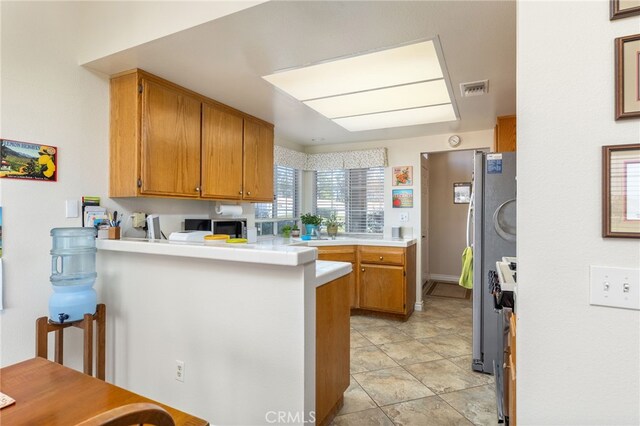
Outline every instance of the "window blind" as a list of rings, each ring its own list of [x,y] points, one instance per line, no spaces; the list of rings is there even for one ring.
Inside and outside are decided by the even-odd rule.
[[[339,220],[344,223],[344,230],[348,233],[382,233],[384,224],[384,167],[379,167],[359,169],[339,170],[316,171],[315,194],[315,213],[325,218],[335,213]]]
[[[274,166],[274,199],[273,203],[255,203],[255,209],[256,219],[275,219],[294,218],[298,217],[300,201],[299,197],[300,171],[296,169],[282,166]]]

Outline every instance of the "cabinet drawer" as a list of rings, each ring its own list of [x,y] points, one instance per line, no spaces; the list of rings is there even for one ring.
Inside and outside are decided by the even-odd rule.
[[[323,247],[317,247],[318,251],[318,259],[322,260],[335,261],[349,262],[356,263],[355,246],[325,246]]]
[[[404,248],[390,247],[366,246],[360,246],[360,262],[365,263],[389,264],[396,265],[404,265]]]

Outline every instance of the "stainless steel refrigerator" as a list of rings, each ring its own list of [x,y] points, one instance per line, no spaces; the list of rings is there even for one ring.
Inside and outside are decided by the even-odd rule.
[[[502,153],[488,153],[476,152],[474,162],[473,196],[470,204],[469,221],[473,229],[468,235],[472,234],[473,260],[473,370],[495,375],[494,364],[502,368],[504,355],[503,351],[504,331],[502,311],[497,309],[489,287],[489,271],[496,270],[496,262],[507,256],[516,257],[516,156],[514,152]]]

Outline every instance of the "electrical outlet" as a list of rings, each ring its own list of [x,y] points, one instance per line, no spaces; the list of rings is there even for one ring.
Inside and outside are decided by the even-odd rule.
[[[177,381],[184,382],[185,365],[183,361],[177,360],[176,361],[176,367],[175,378]]]
[[[400,223],[401,222],[408,222],[409,218],[409,216],[408,212],[401,212],[399,216]]]
[[[132,226],[135,228],[144,228],[146,224],[146,220],[145,213],[135,212],[134,212],[132,216],[133,218],[132,222]]]

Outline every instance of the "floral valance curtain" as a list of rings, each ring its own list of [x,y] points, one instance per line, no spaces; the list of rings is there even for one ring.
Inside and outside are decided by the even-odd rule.
[[[329,170],[366,168],[387,166],[387,152],[386,148],[380,148],[365,150],[311,154],[306,154],[276,145],[274,148],[274,164],[281,166],[290,167],[302,170]]]

